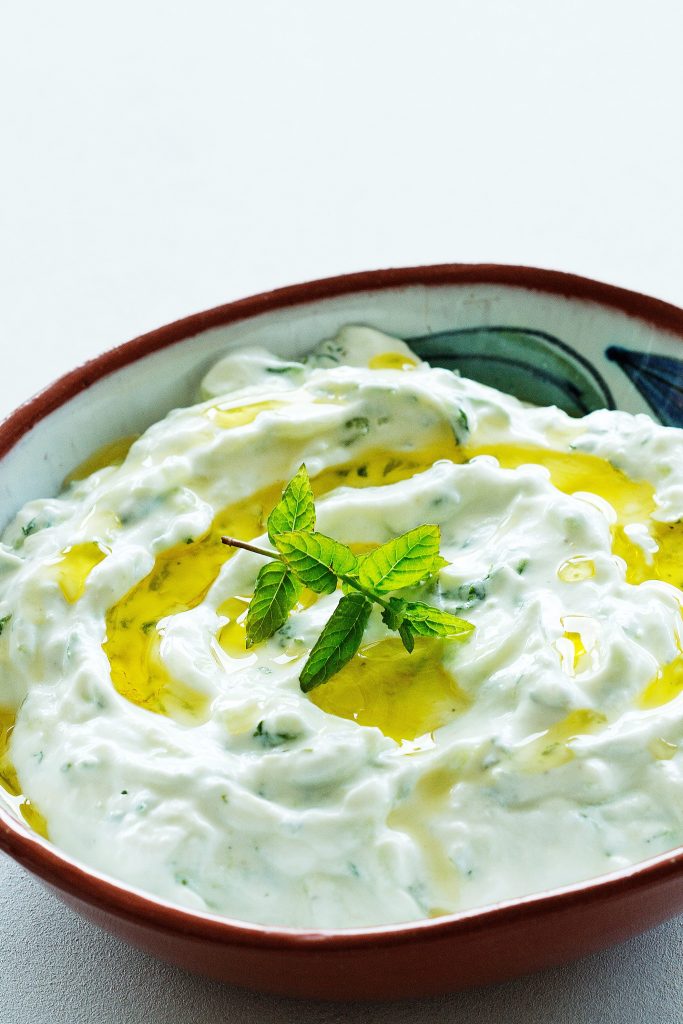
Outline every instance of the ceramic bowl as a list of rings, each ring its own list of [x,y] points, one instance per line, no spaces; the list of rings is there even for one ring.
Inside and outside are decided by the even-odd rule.
[[[230,347],[261,344],[286,357],[299,356],[346,323],[366,323],[409,340],[423,357],[539,403],[554,402],[576,415],[601,406],[647,412],[669,425],[683,426],[683,311],[657,300],[571,275],[520,267],[451,265],[362,273],[295,286],[229,304],[156,330],[104,354],[66,375],[17,410],[0,427],[0,524],[31,498],[55,494],[68,471],[105,442],[143,430],[171,408],[191,401],[201,377],[216,359]],[[0,848],[41,879],[82,915],[139,947],[185,968],[233,983],[282,994],[338,999],[400,997],[442,992],[507,978],[580,956],[648,928],[683,909],[683,847],[625,870],[589,881],[445,917],[403,925],[334,932],[274,929],[181,909],[90,870],[27,829],[9,803],[0,799]]]

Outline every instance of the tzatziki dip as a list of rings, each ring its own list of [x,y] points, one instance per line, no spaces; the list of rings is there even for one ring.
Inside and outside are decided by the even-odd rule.
[[[660,426],[647,416],[600,410],[577,420],[554,408],[538,408],[419,360],[402,342],[365,327],[346,327],[300,364],[256,348],[231,352],[207,373],[196,405],[174,410],[139,437],[121,439],[70,474],[59,496],[30,501],[6,528],[0,549],[0,781],[3,799],[60,849],[92,868],[184,907],[275,926],[334,928],[371,926],[433,917],[579,881],[625,867],[683,844],[683,431]],[[317,529],[363,553],[425,523],[439,525],[444,566],[410,594],[474,624],[464,642],[418,636],[410,654],[374,609],[359,652],[327,682],[305,693],[298,682],[303,663],[343,593],[302,592],[285,625],[263,643],[245,645],[245,619],[263,556],[222,544],[224,534],[267,546],[266,517],[303,462],[316,497]]]

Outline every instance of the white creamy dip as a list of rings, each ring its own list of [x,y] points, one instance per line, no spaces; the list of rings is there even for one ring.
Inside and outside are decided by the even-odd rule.
[[[6,527],[0,554],[0,646],[0,781],[56,845],[90,866],[178,904],[269,925],[351,927],[418,919],[494,902],[618,869],[683,843],[683,558],[683,431],[658,426],[648,416],[602,411],[574,420],[555,408],[533,408],[486,387],[419,362],[402,343],[366,328],[347,328],[302,363],[287,363],[258,348],[229,354],[204,379],[199,405],[173,411],[133,443],[98,460],[114,462],[68,484],[58,497],[33,501]],[[447,567],[416,596],[470,620],[477,629],[464,643],[423,639],[409,656],[374,611],[361,653],[340,675],[305,695],[297,682],[304,659],[341,594],[307,595],[273,639],[246,651],[243,620],[262,557],[220,545],[221,532],[266,543],[265,517],[303,461],[317,490],[318,529],[364,551],[422,523],[438,523]]]

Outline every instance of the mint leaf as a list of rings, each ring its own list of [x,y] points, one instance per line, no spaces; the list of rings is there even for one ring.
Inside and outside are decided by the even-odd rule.
[[[314,497],[306,467],[302,464],[295,476],[289,482],[284,490],[280,500],[270,513],[267,523],[269,537],[272,543],[276,542],[275,537],[283,532],[296,531],[312,531],[315,526],[315,514]]]
[[[361,594],[355,593],[342,597],[315,644],[299,677],[301,689],[306,692],[325,682],[347,664],[359,649],[372,608],[372,602]]]
[[[393,596],[389,601],[389,607],[382,612],[382,619],[389,629],[399,631],[404,618],[404,610],[406,602]]]
[[[2,634],[5,626],[8,624],[12,617],[12,613],[10,613],[0,618],[0,637]]]
[[[398,632],[407,651],[411,653],[414,647],[414,637],[419,635],[424,636],[463,639],[475,628],[471,624],[447,612],[420,602],[407,602],[393,596],[389,601],[389,607],[382,612],[382,619],[389,628]]]
[[[272,561],[262,567],[257,577],[254,593],[249,606],[246,623],[246,644],[248,648],[271,637],[286,621],[301,592],[301,586],[281,561]]]
[[[474,625],[446,611],[418,602],[406,602],[403,610],[404,622],[412,634],[431,637],[439,637],[462,640],[474,630]]]
[[[439,527],[435,525],[423,525],[381,546],[368,554],[359,565],[357,576],[359,582],[365,587],[380,593],[398,590],[415,585],[446,563],[439,555],[440,533]]]
[[[403,619],[398,627],[399,634],[405,648],[408,653],[412,653],[414,646],[414,636],[408,620]]]
[[[320,533],[297,531],[276,535],[274,542],[283,557],[286,564],[302,583],[317,593],[326,594],[336,590],[338,577],[354,572],[358,563],[356,557],[347,546]]]

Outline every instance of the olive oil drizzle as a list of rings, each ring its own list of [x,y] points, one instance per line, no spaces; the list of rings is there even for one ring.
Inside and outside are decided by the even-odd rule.
[[[660,668],[655,677],[648,685],[640,696],[638,703],[641,708],[646,709],[656,708],[670,702],[683,692],[683,654],[679,654],[673,661]]]
[[[219,574],[222,565],[233,553],[220,540],[227,532],[248,541],[264,533],[269,512],[280,497],[283,482],[278,482],[221,511],[203,536],[175,546],[159,555],[151,572],[107,612],[105,651],[109,660],[113,685],[120,694],[145,709],[178,718],[188,724],[200,723],[206,719],[209,710],[205,694],[197,694],[170,677],[161,660],[159,651],[164,629],[158,626],[160,620],[193,608],[201,602]],[[427,469],[439,458],[457,458],[456,443],[451,434],[422,449],[403,452],[376,449],[366,452],[361,458],[323,470],[312,481],[314,494],[319,497],[340,486],[362,487],[387,485],[408,478]],[[232,657],[246,657],[244,622],[248,598],[236,598],[219,610],[227,618],[219,633],[219,644]]]
[[[398,352],[384,352],[378,354],[371,358],[368,364],[369,368],[379,370],[387,369],[408,371],[416,369],[417,361],[406,353]]]
[[[57,559],[50,565],[60,589],[66,601],[71,604],[77,602],[84,594],[88,578],[92,570],[110,553],[109,549],[97,541],[89,541],[67,547]]]
[[[596,494],[611,505],[617,517],[612,527],[612,550],[626,562],[626,582],[636,585],[649,580],[661,580],[683,590],[683,522],[665,523],[652,519],[656,507],[654,489],[649,482],[632,480],[605,460],[587,453],[558,451],[528,446],[501,444],[466,450],[467,458],[485,454],[495,456],[503,468],[514,468],[526,464],[544,465],[549,471],[553,485],[565,493],[571,494],[580,491]],[[668,702],[683,692],[683,653],[661,669],[639,697],[639,707],[652,708]],[[558,575],[566,582],[575,582],[593,575],[595,566],[589,561],[578,557],[565,562],[558,568]],[[657,547],[649,559],[642,547],[630,539],[627,528],[634,525],[644,526]]]
[[[663,580],[683,590],[683,522],[668,524],[651,519],[656,507],[653,486],[647,482],[632,480],[605,460],[587,453],[559,451],[525,445],[496,444],[487,446],[462,448],[456,461],[463,462],[481,455],[495,456],[502,468],[512,469],[529,464],[541,465],[549,470],[552,485],[564,493],[586,492],[598,495],[612,506],[616,517],[612,530],[612,551],[626,562],[626,581],[635,585],[650,579]],[[444,814],[452,789],[461,779],[461,772],[441,767],[428,772],[405,799],[399,802],[389,816],[388,824],[410,835],[421,852],[442,906],[432,906],[430,916],[445,914],[457,908],[459,873],[443,846],[434,836],[431,822]],[[566,765],[574,759],[573,743],[577,738],[599,731],[607,724],[606,716],[588,707],[574,710],[523,745],[513,756],[520,771],[536,774]],[[683,657],[682,653],[674,662],[662,668],[640,698],[640,707],[647,708],[659,706],[683,692]],[[589,558],[577,556],[560,563],[557,576],[565,583],[574,584],[594,577],[595,565]],[[629,538],[627,527],[636,524],[645,526],[658,547],[649,561],[641,547]],[[570,668],[572,673],[579,669],[586,652],[581,634],[565,628],[564,637],[571,649]],[[678,748],[662,738],[649,746],[653,758],[663,760],[673,756]]]
[[[520,749],[515,758],[521,770],[536,774],[565,764],[572,760],[575,756],[571,746],[572,741],[576,738],[596,732],[608,722],[605,715],[592,709],[582,708],[571,712],[564,718],[554,723],[540,734],[529,739]]]
[[[15,722],[15,714],[11,709],[0,708],[0,787],[4,792],[4,802],[10,804],[21,816],[31,829],[44,838],[48,838],[47,822],[31,800],[23,796],[18,777],[10,756],[10,750],[11,738]]]
[[[413,839],[423,858],[436,899],[424,910],[429,917],[438,917],[449,913],[457,908],[460,892],[460,876],[443,843],[434,831],[434,823],[443,817],[444,808],[448,808],[452,789],[462,778],[462,770],[456,766],[437,765],[423,774],[405,799],[398,802],[388,815],[387,822],[389,827],[405,833]]]
[[[369,726],[378,726],[384,734],[398,741],[411,741],[438,728],[466,709],[470,702],[443,664],[443,643],[429,638],[416,638],[414,651],[409,656],[399,639],[388,638],[366,646],[338,673],[325,684],[312,690],[308,696],[319,707],[329,713]]]
[[[257,418],[260,413],[267,411],[273,411],[283,407],[288,403],[273,400],[238,406],[233,406],[222,404],[210,406],[206,412],[206,416],[220,428],[229,429],[250,424]]]
[[[133,443],[138,439],[139,435],[134,434],[118,438],[100,447],[77,466],[66,476],[63,482],[64,488],[73,482],[85,479],[93,473],[103,468],[121,465],[124,461]]]

